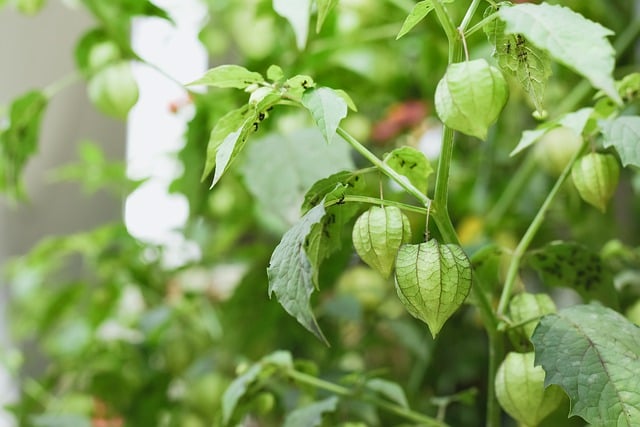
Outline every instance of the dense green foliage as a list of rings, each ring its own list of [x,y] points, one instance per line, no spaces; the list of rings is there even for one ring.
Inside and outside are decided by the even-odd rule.
[[[12,409],[22,426],[253,426],[493,426],[505,425],[574,426],[632,426],[640,423],[640,393],[636,373],[640,368],[640,280],[640,75],[634,72],[634,44],[640,29],[628,0],[523,2],[412,0],[206,0],[210,16],[199,35],[215,66],[195,82],[175,82],[189,89],[206,85],[208,92],[188,92],[194,110],[178,157],[185,171],[169,188],[189,200],[190,215],[183,234],[201,247],[201,260],[173,269],[163,264],[163,248],[140,243],[119,223],[71,236],[50,238],[7,266],[16,339],[36,348],[47,369],[35,369],[28,352],[7,354],[6,361],[20,376],[20,397]],[[81,0],[96,24],[74,47],[78,72],[98,110],[123,119],[139,97],[128,62],[143,62],[129,44],[131,18],[142,16],[171,20],[165,11],[146,0]],[[0,189],[15,200],[27,197],[20,184],[21,171],[37,147],[40,121],[55,90],[32,91],[7,104],[0,134]],[[107,188],[126,195],[141,183],[128,180],[121,164],[110,164],[94,146],[82,145],[80,164],[65,167],[58,176],[79,181],[88,189]],[[14,0],[21,13],[37,13],[44,1]],[[81,271],[69,277],[68,268],[80,259]]]

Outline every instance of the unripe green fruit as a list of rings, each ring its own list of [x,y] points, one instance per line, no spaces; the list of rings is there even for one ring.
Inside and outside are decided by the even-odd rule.
[[[440,244],[435,239],[416,245],[402,245],[398,253],[396,263],[396,290],[401,301],[409,313],[427,324],[434,338],[445,323],[460,307],[468,295],[471,287],[471,264],[461,247],[453,244]]]
[[[122,59],[122,54],[117,44],[112,41],[109,40],[97,43],[89,51],[87,60],[88,64],[87,65],[92,69],[97,69]]]
[[[410,223],[408,219],[399,208],[390,206],[382,207],[374,206],[360,216],[355,222],[352,234],[353,243],[356,251],[363,261],[387,278],[391,275],[398,250],[403,243],[407,243],[411,237]]]
[[[88,89],[89,97],[99,110],[108,115],[116,118],[125,119],[132,107],[136,104],[139,95],[137,83],[134,78],[129,64],[125,62],[120,62],[103,69],[92,77],[88,84]]]
[[[535,157],[539,165],[546,171],[553,176],[559,176],[575,154],[581,147],[583,142],[582,137],[573,130],[566,127],[557,127],[546,133],[535,145]]]
[[[574,184],[582,199],[604,212],[608,202],[615,192],[619,180],[620,168],[617,160],[613,155],[594,152],[586,155],[577,160],[573,166],[571,173]]]
[[[486,139],[489,126],[496,121],[508,98],[508,85],[500,70],[490,65],[483,58],[449,65],[446,73],[437,86],[435,94],[435,106],[438,115],[445,125],[453,129],[482,139]]]
[[[555,385],[544,386],[545,373],[541,366],[534,366],[535,356],[533,352],[527,353],[520,353],[510,352],[497,370],[495,381],[495,390],[497,399],[504,410],[512,417],[524,426],[535,427],[561,404],[564,398],[564,393],[561,388]]]
[[[522,332],[527,338],[530,338],[535,328],[539,322],[539,318],[547,314],[554,313],[557,311],[555,304],[549,295],[543,293],[539,294],[522,293],[513,297],[509,304],[509,316],[513,324],[524,324],[517,329]]]
[[[375,309],[383,302],[387,293],[387,282],[379,273],[368,267],[362,265],[358,265],[349,269],[342,274],[338,280],[336,287],[339,294],[348,295],[354,298],[366,309]]]

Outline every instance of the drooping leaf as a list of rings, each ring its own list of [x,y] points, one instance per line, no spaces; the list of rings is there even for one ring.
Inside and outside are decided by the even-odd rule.
[[[286,230],[299,219],[299,208],[304,199],[305,193],[317,180],[339,171],[353,169],[354,165],[349,155],[349,147],[345,144],[325,144],[319,131],[313,127],[296,131],[286,135],[270,134],[253,142],[247,150],[247,157],[241,169],[248,189],[255,197],[263,211],[273,216],[275,221]]]
[[[541,365],[546,372],[545,385],[556,384],[565,389],[571,400],[571,414],[580,416],[590,424],[605,427],[635,426],[640,418],[640,379],[637,374],[640,370],[640,328],[630,322],[617,312],[599,305],[592,304],[572,306],[557,313],[543,317],[532,338],[536,354],[536,363]]]
[[[366,381],[365,386],[366,388],[379,394],[405,408],[409,407],[408,401],[402,387],[397,383],[379,378],[374,378]]]
[[[315,402],[305,406],[296,409],[289,413],[286,418],[284,423],[284,427],[297,427],[304,426],[315,427],[321,425],[323,414],[330,412],[334,412],[337,408],[339,400],[337,396],[332,396],[321,401]]]
[[[9,108],[8,127],[0,132],[0,190],[9,192],[16,196],[21,193],[20,178],[23,170],[28,160],[37,150],[40,126],[48,101],[47,97],[40,91],[31,91],[14,100]]]
[[[241,66],[235,65],[221,65],[208,71],[200,78],[192,82],[187,84],[187,86],[203,85],[221,88],[231,88],[244,89],[254,84],[263,83],[265,78],[259,73],[250,71]]]
[[[612,273],[603,262],[599,255],[589,250],[578,243],[557,241],[551,243],[540,249],[531,251],[524,260],[540,274],[542,282],[547,286],[556,287],[566,287],[576,290],[585,301],[596,299],[612,307],[618,307],[617,293],[614,287]]]
[[[520,34],[505,34],[505,22],[496,18],[484,27],[487,37],[494,47],[493,55],[497,60],[499,66],[502,71],[515,77],[522,88],[528,95],[539,115],[544,115],[543,101],[547,82],[551,72],[550,61],[546,52],[528,42],[526,38]],[[496,8],[489,7],[485,13],[485,17],[495,12]]]
[[[273,8],[275,12],[287,20],[293,29],[295,36],[298,49],[303,50],[306,46],[309,28],[309,23],[311,11],[311,0],[273,0]]]
[[[572,129],[576,134],[581,135],[589,119],[593,113],[593,108],[583,108],[574,112],[568,113],[556,120],[546,122],[540,125],[534,130],[528,131],[524,131],[518,144],[510,154],[512,156],[517,154],[537,141],[548,132],[552,129],[561,126]]]
[[[471,264],[461,247],[453,244],[441,244],[433,239],[425,243],[417,244],[409,244],[401,246],[396,259],[396,289],[400,300],[410,314],[426,323],[433,337],[437,335],[446,321],[458,310],[468,295],[471,288]]]
[[[427,16],[433,9],[433,4],[432,0],[423,0],[415,4],[412,10],[405,20],[396,38],[397,40],[405,35]],[[450,3],[454,0],[445,0],[441,3]]]
[[[283,308],[308,330],[323,342],[328,344],[311,310],[310,299],[314,289],[312,265],[305,250],[305,242],[313,226],[321,221],[325,214],[324,204],[321,202],[305,214],[297,224],[287,231],[271,256],[270,263],[267,271],[269,280],[269,296],[275,293],[276,297]]]
[[[334,92],[340,97],[344,100],[350,110],[356,112],[358,111],[357,107],[352,99],[348,93],[341,89],[335,89]]]
[[[613,35],[612,31],[588,19],[566,7],[544,3],[538,4],[524,3],[508,7],[501,7],[499,11],[500,18],[506,22],[505,33],[510,34],[521,34],[534,45],[547,51],[552,58],[575,71],[589,80],[594,87],[602,90],[617,103],[621,103],[620,97],[615,87],[612,75],[615,63],[615,52],[606,37]]]
[[[602,122],[601,127],[604,147],[614,147],[619,154],[621,162],[625,167],[630,165],[640,167],[640,116],[622,116],[609,121]]]
[[[333,140],[340,122],[347,114],[347,104],[344,99],[333,90],[326,87],[320,87],[306,91],[302,97],[302,104],[308,109],[323,135],[328,144]]]
[[[290,353],[283,351],[276,351],[251,366],[231,383],[225,391],[222,397],[222,420],[224,425],[228,424],[239,401],[247,391],[250,385],[256,381],[267,369],[273,367],[289,369],[293,367],[293,361]]]
[[[397,172],[406,177],[412,185],[424,193],[426,193],[428,185],[428,178],[434,171],[430,163],[422,152],[412,147],[406,146],[395,149],[384,157],[384,162]]]
[[[207,150],[207,157],[202,179],[206,178],[215,167],[212,187],[217,183],[232,162],[244,147],[250,133],[257,131],[260,122],[265,116],[265,112],[280,100],[280,95],[272,92],[256,103],[249,103],[224,115],[216,124],[211,132]]]
[[[316,32],[320,32],[323,24],[326,18],[331,11],[337,4],[339,0],[316,0],[317,8],[317,15]]]

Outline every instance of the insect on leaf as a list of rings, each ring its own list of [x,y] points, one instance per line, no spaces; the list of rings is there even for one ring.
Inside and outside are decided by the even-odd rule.
[[[499,19],[495,19],[483,28],[490,42],[494,47],[493,55],[496,59],[501,70],[506,73],[516,78],[522,88],[526,92],[539,115],[544,115],[543,100],[548,79],[551,74],[550,59],[545,51],[533,45],[521,34],[505,34],[506,23]],[[486,17],[498,11],[493,7],[489,7],[485,13]]]

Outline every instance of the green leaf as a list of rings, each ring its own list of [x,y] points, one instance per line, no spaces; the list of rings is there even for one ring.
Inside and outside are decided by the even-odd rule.
[[[244,89],[254,84],[264,83],[264,79],[262,75],[256,72],[250,71],[243,67],[236,65],[221,65],[208,71],[199,79],[187,84],[187,86],[203,85],[221,88],[231,88]]]
[[[317,6],[317,15],[316,32],[319,33],[326,18],[330,12],[337,4],[339,0],[316,0]]]
[[[305,48],[307,40],[309,28],[309,23],[311,12],[311,0],[273,0],[273,8],[275,12],[287,20],[293,28],[296,40],[296,44],[299,50],[303,50]]]
[[[611,98],[619,104],[622,102],[616,89],[612,75],[615,63],[615,52],[606,37],[614,34],[612,31],[588,19],[566,7],[544,3],[540,4],[525,3],[509,7],[502,7],[499,11],[500,18],[506,22],[505,33],[510,34],[522,34],[526,39],[539,48],[546,50],[552,58],[580,74],[589,80],[593,86],[602,90]]]
[[[358,172],[341,171],[319,180],[311,186],[305,195],[305,199],[302,205],[302,212],[304,213],[316,205],[328,194],[335,190],[338,184],[355,189],[356,193],[364,186],[364,179]]]
[[[352,99],[348,93],[343,90],[339,89],[335,89],[334,92],[343,99],[346,103],[349,109],[355,112],[357,112],[358,111],[357,107]]]
[[[9,108],[8,125],[0,134],[0,190],[11,192],[15,197],[21,193],[20,178],[23,170],[28,160],[37,150],[40,127],[41,121],[48,103],[48,98],[40,91],[30,91],[14,100]]]
[[[515,77],[524,91],[528,94],[539,115],[545,115],[543,101],[547,82],[551,72],[550,61],[546,52],[530,44],[525,37],[519,34],[505,34],[505,22],[495,18],[483,28],[494,48],[493,55],[497,60],[499,66],[502,71]],[[490,6],[485,13],[485,17],[495,13],[496,9]]]
[[[433,4],[432,0],[419,1],[419,2],[415,4],[412,10],[405,20],[396,38],[396,40],[404,36],[428,15],[433,9]],[[454,0],[445,0],[441,3],[450,3]]]
[[[282,69],[282,68],[277,65],[271,65],[267,70],[266,74],[268,79],[274,82],[278,82],[284,78],[284,73]]]
[[[268,369],[273,367],[289,369],[293,367],[293,361],[290,353],[283,351],[276,351],[251,366],[231,383],[225,391],[222,397],[222,420],[224,425],[228,424],[239,401],[247,391],[250,385],[256,381],[262,373],[270,374]]]
[[[386,155],[384,159],[385,163],[397,172],[407,178],[411,184],[426,194],[428,186],[428,178],[434,171],[430,163],[422,152],[412,147],[407,146],[396,149]]]
[[[317,180],[339,171],[353,169],[354,165],[349,154],[349,146],[345,144],[324,144],[321,133],[314,128],[296,130],[288,135],[270,134],[253,142],[247,150],[247,156],[242,168],[247,187],[257,200],[262,211],[272,216],[286,230],[299,219],[298,207],[302,204],[306,192]]]
[[[566,391],[571,400],[571,414],[580,416],[590,424],[605,427],[636,426],[640,416],[640,397],[637,374],[640,370],[640,328],[627,320],[620,314],[610,309],[595,304],[573,306],[542,318],[532,337],[536,353],[536,363],[540,364],[546,372],[545,385],[558,384]]]
[[[347,104],[344,99],[333,90],[326,87],[320,87],[306,91],[302,97],[302,104],[308,109],[323,135],[325,139],[328,143],[332,142],[340,122],[347,114]]]
[[[401,246],[396,259],[396,289],[400,300],[410,314],[426,323],[433,337],[437,335],[446,321],[457,311],[468,295],[471,288],[471,264],[461,247],[453,244],[441,244],[433,239],[425,243],[417,244],[410,244]]]
[[[576,290],[586,302],[596,299],[612,307],[618,307],[617,292],[614,287],[612,274],[603,262],[599,255],[577,243],[556,241],[551,243],[540,249],[532,251],[526,256],[525,261],[540,274],[542,282],[547,286],[556,287],[567,287]]]
[[[394,382],[378,378],[369,379],[365,384],[366,388],[375,392],[396,403],[405,408],[409,408],[408,400],[402,387],[398,384]]]
[[[538,126],[538,129],[523,132],[522,136],[518,144],[510,154],[512,156],[517,154],[537,141],[548,132],[553,129],[561,126],[569,128],[576,132],[577,135],[581,135],[589,119],[593,113],[593,108],[583,108],[581,109],[567,114],[555,120],[546,122]]]
[[[267,110],[277,103],[280,99],[280,94],[270,93],[258,102],[245,105],[228,113],[218,121],[211,132],[207,150],[207,158],[202,178],[205,179],[215,167],[214,175],[211,187],[215,185],[244,147],[250,133],[256,131]]]
[[[604,147],[614,147],[619,154],[621,162],[625,167],[629,165],[640,167],[640,116],[622,116],[609,121],[602,122],[601,127]]]
[[[269,281],[269,296],[275,293],[276,297],[283,308],[308,330],[327,345],[328,343],[316,321],[311,309],[310,302],[311,295],[314,290],[312,265],[304,248],[306,239],[314,225],[320,222],[326,213],[322,202],[305,214],[297,224],[287,231],[273,253],[267,270]]]
[[[298,427],[305,426],[314,427],[319,426],[322,422],[322,417],[324,413],[333,412],[337,409],[337,405],[339,401],[338,397],[333,396],[321,401],[316,402],[294,410],[287,415],[284,423],[284,427]]]

